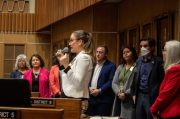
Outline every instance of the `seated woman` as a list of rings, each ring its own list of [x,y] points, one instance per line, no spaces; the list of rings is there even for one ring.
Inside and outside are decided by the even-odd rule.
[[[32,92],[39,92],[39,97],[42,97],[47,98],[51,97],[50,87],[49,82],[49,71],[45,68],[44,67],[44,62],[42,58],[39,54],[33,54],[30,60],[30,64],[31,68],[24,74],[24,79],[29,81],[30,87]]]
[[[30,66],[26,55],[22,54],[21,54],[17,56],[15,64],[14,70],[12,73],[11,71],[10,78],[22,79],[24,75],[24,73],[28,70]]]

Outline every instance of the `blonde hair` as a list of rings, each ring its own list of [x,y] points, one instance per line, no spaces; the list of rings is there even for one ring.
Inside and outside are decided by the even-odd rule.
[[[77,30],[73,32],[73,33],[77,39],[78,40],[82,40],[84,44],[83,47],[85,51],[87,54],[91,54],[93,49],[93,47],[92,43],[93,45],[92,40],[92,34],[84,31],[85,30]]]
[[[21,59],[25,60],[26,64],[25,68],[27,69],[31,68],[30,67],[27,56],[23,54],[21,54],[17,56],[16,59],[14,70],[18,70],[18,61]]]
[[[172,41],[167,41],[165,45],[167,52],[166,50],[165,62],[164,67],[166,71],[168,69],[175,64],[180,63],[180,42],[176,40],[170,40]]]

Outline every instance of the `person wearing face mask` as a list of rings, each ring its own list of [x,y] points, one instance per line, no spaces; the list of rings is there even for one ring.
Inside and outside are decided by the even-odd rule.
[[[150,106],[153,104],[157,97],[159,92],[159,88],[164,76],[163,62],[161,58],[156,56],[153,54],[155,49],[155,40],[151,38],[146,38],[148,39],[142,39],[140,42],[140,47],[141,47],[140,51],[140,56],[136,62],[137,74],[134,79],[131,88],[131,92],[132,94],[135,98],[136,115],[136,119],[152,119],[152,116],[149,110],[150,110]]]

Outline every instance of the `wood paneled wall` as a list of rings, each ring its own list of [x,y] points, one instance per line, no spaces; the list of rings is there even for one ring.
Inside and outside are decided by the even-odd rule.
[[[62,20],[52,25],[52,45],[54,50],[56,50],[64,47],[69,39],[70,35],[72,31],[82,29],[86,31],[91,32],[93,36],[94,50],[95,51],[97,46],[102,45],[107,45],[109,49],[110,53],[109,51],[108,57],[110,60],[116,64],[118,64],[119,59],[118,57],[119,53],[118,49],[117,32],[117,25],[118,11],[117,7],[119,7],[115,4],[109,4],[101,3],[103,4],[98,4],[89,8],[86,9]]]
[[[93,28],[92,33],[93,31],[94,40],[94,44],[95,48],[100,45],[105,45],[107,46],[109,50],[108,57],[112,62],[118,65],[119,63],[119,51],[118,46],[119,48],[118,39],[117,25],[118,17],[118,5],[114,3],[101,3],[103,4],[98,4],[94,6],[93,7],[93,22],[92,24]]]
[[[4,69],[4,61],[5,45],[8,44],[21,44],[25,46],[24,52],[28,57],[29,60],[31,56],[33,55],[31,54],[37,53],[41,55],[45,62],[45,67],[49,69],[51,65],[51,36],[48,34],[29,33],[9,33],[11,34],[5,33],[0,33],[0,66],[0,77],[3,77]],[[11,70],[13,70],[12,68]]]
[[[96,48],[100,45],[105,45],[107,46],[109,51],[108,55],[108,59],[112,61],[114,63],[118,65],[119,64],[119,60],[120,50],[118,49],[119,47],[118,43],[119,41],[117,39],[117,33],[93,33],[94,43],[94,47]],[[97,49],[94,49],[94,53],[95,51]]]
[[[52,42],[54,43],[59,42],[59,41],[64,39],[65,40],[69,40],[71,32],[75,30],[81,29],[91,32],[92,30],[92,16],[93,18],[92,9],[93,11],[92,7],[90,8],[88,8],[78,13],[76,13],[76,14],[66,18],[52,25]]]
[[[98,4],[94,6],[93,7],[93,32],[104,32],[108,33],[113,32],[117,32],[117,28],[118,28],[117,24],[118,18],[118,4],[110,3],[105,3],[107,4],[103,3],[105,4]]]
[[[136,25],[139,24],[139,25],[143,25],[149,23],[153,23],[155,20],[155,18],[166,13],[170,13],[174,12],[175,14],[175,37],[176,39],[178,34],[176,30],[178,30],[178,14],[179,4],[179,0],[152,0],[148,1],[140,0],[130,0],[132,1],[123,0],[119,5],[119,6],[118,31],[123,31]],[[155,30],[156,27],[153,28],[152,36],[155,37],[156,37]]]
[[[0,13],[0,31],[3,32],[31,32],[35,31],[35,14],[25,13],[13,13],[9,12],[11,13]]]
[[[86,8],[103,0],[36,0],[36,15],[37,13],[36,20],[36,30],[39,30],[46,27],[47,26],[57,21],[69,16]]]
[[[45,67],[49,69],[50,69],[51,63],[51,35],[47,34],[32,34],[27,36],[26,45],[25,44],[26,48],[26,53],[29,58],[33,55],[31,54],[37,53],[41,55],[45,63]]]
[[[4,60],[4,45],[1,41],[0,44],[0,50],[1,48],[0,53],[0,67],[1,65],[0,70],[0,77],[3,77],[4,71],[4,62],[3,64]],[[1,34],[0,37],[2,37]]]
[[[168,40],[170,40],[175,39],[180,40],[180,32],[179,28],[180,18],[179,16],[180,12],[179,7],[180,1],[178,0],[152,0],[148,1],[140,0],[132,0],[130,1],[122,0],[119,5],[118,18],[118,32],[119,30],[121,36],[119,38],[120,44],[127,41],[129,44],[134,46],[138,52],[139,54],[139,45],[140,39],[150,37],[155,39],[157,44],[156,47],[156,51],[155,53],[160,56],[162,56],[162,52],[161,50],[163,46],[164,43]],[[161,23],[164,18],[164,24],[161,24]],[[160,26],[163,25],[162,27]]]
[[[179,39],[180,42],[180,21],[179,23],[180,19],[180,0],[178,0],[178,15],[174,16],[177,18],[174,18],[178,20],[175,20],[175,25],[176,23],[175,30],[175,34],[178,34],[177,39]]]
[[[8,12],[15,13],[19,12],[24,13],[29,13],[30,11],[30,3],[34,0],[0,0],[0,12],[6,12],[7,13]]]
[[[152,37],[157,38],[156,29],[156,25],[155,21],[156,17],[165,13],[175,13],[173,30],[175,36],[173,38],[178,39],[179,30],[178,26],[179,22],[179,15],[178,11],[179,7],[179,3],[178,0],[158,0],[160,1],[154,0],[148,1],[138,0],[134,0],[128,1],[124,0],[118,4],[107,3],[97,4],[91,7],[91,10],[85,12],[84,10],[79,13],[77,13],[58,22],[53,25],[52,37],[53,45],[57,46],[57,43],[59,48],[65,44],[67,39],[69,39],[70,33],[75,30],[82,28],[89,31],[93,33],[94,39],[94,45],[95,47],[102,44],[106,44],[110,50],[109,56],[110,60],[117,64],[118,64],[120,59],[123,57],[119,55],[121,48],[123,42],[121,38],[119,33],[123,31],[127,32],[130,35],[127,35],[130,43],[132,43],[131,41],[132,39],[135,47],[139,43],[139,39],[142,38],[142,26],[146,24],[150,23],[152,28],[152,32],[150,33]],[[133,32],[134,28],[137,28],[137,36],[133,35],[134,31]],[[84,17],[87,15],[92,17]],[[82,20],[84,22],[77,22]],[[137,51],[138,49],[140,47],[137,47]],[[134,36],[136,39],[134,40]],[[129,36],[132,35],[132,37]]]

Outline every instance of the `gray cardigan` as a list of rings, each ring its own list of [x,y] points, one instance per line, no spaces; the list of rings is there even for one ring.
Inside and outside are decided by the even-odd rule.
[[[120,85],[119,82],[119,75],[121,71],[124,66],[122,63],[121,66],[120,64],[116,70],[112,83],[112,88],[115,94],[116,94],[116,96],[119,91],[120,90],[119,85]],[[130,68],[132,71],[129,77],[128,78],[128,79],[125,84],[124,86],[124,90],[126,95],[130,95],[131,91],[130,90],[131,85],[133,81],[134,75],[137,73],[133,70],[135,70],[135,65],[134,63],[133,68]]]
[[[121,112],[122,113],[124,114],[122,115],[121,115],[122,117],[125,113],[125,115],[130,115],[127,117],[128,119],[131,118],[133,112],[132,112],[132,105],[131,100],[128,99],[131,99],[132,96],[131,91],[131,86],[134,79],[134,77],[137,73],[135,66],[135,63],[132,68],[129,69],[132,70],[132,71],[126,82],[124,86],[124,89],[123,89],[125,92],[126,96],[130,97],[131,98],[127,98],[128,103],[129,101],[129,106],[131,109],[131,110],[127,111],[126,110],[123,105],[121,101]],[[122,63],[121,66],[120,64],[116,70],[112,83],[112,88],[115,94],[117,95],[120,89],[119,84],[120,86],[119,82],[120,84],[119,77],[120,72],[121,74],[122,69],[124,66]],[[119,117],[119,114],[116,113],[121,113],[118,111],[120,108],[119,109],[120,104],[119,106],[117,99],[117,97],[116,95],[114,102],[112,110],[112,116],[116,116],[118,115]]]

